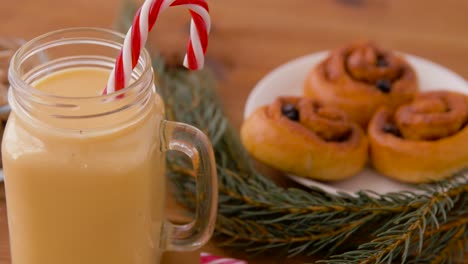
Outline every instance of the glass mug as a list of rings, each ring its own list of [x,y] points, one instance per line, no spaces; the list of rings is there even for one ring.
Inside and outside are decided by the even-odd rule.
[[[130,86],[113,94],[85,97],[79,95],[79,89],[85,89],[86,83],[79,83],[78,96],[61,96],[33,88],[34,84],[52,74],[65,70],[91,67],[110,71],[124,39],[123,35],[108,30],[89,28],[74,28],[48,33],[25,44],[12,58],[9,73],[10,86],[9,99],[12,110],[4,135],[2,148],[11,250],[13,264],[159,264],[161,252],[165,250],[194,250],[205,244],[213,233],[217,204],[217,182],[213,152],[209,141],[203,133],[191,126],[164,120],[163,102],[155,91],[153,71],[149,54],[144,50],[133,73],[133,80]],[[197,207],[194,222],[184,225],[175,225],[164,218],[165,174],[165,154],[167,150],[181,151],[192,159],[197,181]]]

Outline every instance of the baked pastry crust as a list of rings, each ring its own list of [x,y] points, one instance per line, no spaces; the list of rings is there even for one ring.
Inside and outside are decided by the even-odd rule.
[[[274,168],[300,176],[327,181],[332,181],[344,179],[353,176],[365,166],[368,155],[368,141],[360,126],[350,121],[345,112],[336,108],[325,106],[317,101],[305,98],[293,97],[279,97],[273,104],[258,108],[243,124],[241,130],[241,139],[248,152],[255,158]],[[283,111],[286,105],[293,106],[297,109],[298,117],[297,121],[292,120],[286,116]]]
[[[371,157],[374,168],[383,174],[404,182],[420,183],[437,181],[448,177],[468,166],[468,148],[465,147],[468,141],[468,100],[466,95],[447,91],[435,91],[419,94],[412,103],[400,106],[395,112],[384,107],[375,114],[369,125],[368,134],[371,147]]]
[[[336,106],[348,113],[352,120],[360,124],[363,128],[367,128],[368,123],[377,109],[382,105],[392,108],[412,100],[418,91],[417,77],[411,66],[401,57],[390,51],[385,50],[370,42],[361,42],[348,45],[331,52],[328,58],[312,69],[306,79],[304,87],[304,96],[317,99],[327,104]]]

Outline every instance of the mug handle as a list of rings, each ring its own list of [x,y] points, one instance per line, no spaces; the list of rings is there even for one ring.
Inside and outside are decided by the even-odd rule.
[[[213,233],[216,219],[218,200],[218,191],[216,167],[213,151],[210,141],[205,134],[196,128],[185,124],[163,120],[161,125],[162,133],[162,151],[174,150],[182,152],[192,160],[196,183],[196,204],[197,206],[194,220],[187,224],[179,225],[166,221],[164,228],[168,233],[166,238],[165,249],[172,251],[190,251],[198,249],[202,246],[209,240]]]

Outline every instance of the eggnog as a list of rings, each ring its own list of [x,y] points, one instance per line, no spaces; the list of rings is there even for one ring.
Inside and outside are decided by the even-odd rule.
[[[2,148],[7,196],[8,217],[13,264],[156,264],[159,258],[165,189],[163,156],[160,145],[159,128],[163,115],[162,104],[157,94],[152,92],[147,103],[132,107],[122,98],[122,107],[119,111],[93,116],[92,114],[107,111],[97,104],[87,104],[84,98],[81,103],[61,106],[68,111],[66,117],[61,117],[57,111],[44,108],[38,111],[31,107],[29,114],[36,119],[42,119],[39,123],[31,121],[26,114],[14,110],[8,122]],[[110,71],[96,67],[76,67],[54,72],[34,82],[32,86],[44,94],[71,98],[99,96],[105,86]]]

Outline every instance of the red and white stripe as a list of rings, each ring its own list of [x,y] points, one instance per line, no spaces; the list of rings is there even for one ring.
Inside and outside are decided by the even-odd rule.
[[[201,253],[200,263],[203,264],[249,264],[245,261],[229,258],[225,258],[217,256],[212,255],[207,253]]]
[[[141,52],[148,38],[148,34],[152,29],[160,14],[169,7],[174,6],[182,6],[188,9],[191,15],[190,35],[190,39],[184,61],[184,66],[192,70],[201,69],[204,64],[204,57],[206,53],[208,44],[208,36],[211,26],[211,22],[208,5],[206,0],[146,0],[135,16],[132,26],[128,31],[121,51],[117,59],[108,81],[107,86],[102,94],[109,94],[124,88],[129,83],[133,69],[137,64]]]

